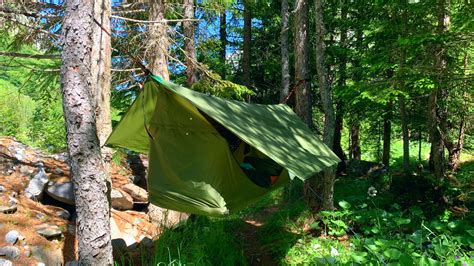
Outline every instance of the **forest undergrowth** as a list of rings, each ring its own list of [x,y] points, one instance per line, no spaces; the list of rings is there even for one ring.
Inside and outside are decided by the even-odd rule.
[[[405,174],[393,171],[376,180],[365,177],[343,176],[338,178],[335,185],[335,200],[336,210],[312,214],[301,195],[302,183],[294,182],[286,188],[275,191],[256,204],[238,214],[223,218],[196,217],[173,229],[165,230],[155,244],[155,250],[153,255],[145,251],[141,252],[139,259],[124,255],[116,262],[120,265],[132,263],[146,265],[299,265],[303,264],[320,265],[473,265],[474,247],[474,217],[470,211],[474,206],[473,182],[474,160],[464,162],[457,173],[444,181],[437,180],[425,172]]]

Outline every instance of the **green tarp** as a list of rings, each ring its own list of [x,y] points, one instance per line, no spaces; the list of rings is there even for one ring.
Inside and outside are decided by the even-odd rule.
[[[288,173],[304,180],[325,168],[338,163],[339,159],[327,146],[322,143],[288,106],[283,104],[273,105],[262,105],[222,99],[193,91],[164,80],[157,76],[151,76],[145,83],[144,88],[108,139],[107,144],[111,146],[122,147],[135,151],[149,154],[148,188],[151,202],[162,207],[186,212],[216,216],[239,210],[252,203],[268,192],[290,181]],[[255,184],[241,169],[247,155],[264,160],[272,160],[285,169],[271,187],[262,187]],[[227,141],[222,135],[215,123],[230,131],[242,141],[238,148],[232,152]]]

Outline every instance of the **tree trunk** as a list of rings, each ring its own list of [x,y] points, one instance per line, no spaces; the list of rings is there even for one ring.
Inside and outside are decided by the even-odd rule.
[[[350,116],[349,141],[349,158],[352,160],[361,160],[360,134],[360,121],[359,117],[357,110],[353,110]],[[361,59],[359,57],[355,57],[352,63],[354,67],[353,76],[353,80],[355,84],[359,83],[362,79]],[[357,50],[363,50],[363,31],[358,27],[355,31],[356,44],[355,45]]]
[[[290,83],[289,56],[288,32],[289,30],[289,13],[288,0],[282,0],[281,9],[281,34],[280,38],[281,44],[281,65],[282,63],[281,69],[282,73],[281,87],[280,98],[280,102],[283,102],[289,92]]]
[[[154,23],[149,25],[149,40],[151,44],[148,51],[149,68],[152,73],[161,76],[164,80],[169,80],[168,61],[167,61],[169,42],[167,34],[167,23]],[[150,203],[148,207],[148,212],[151,222],[162,225],[172,226],[178,223],[179,221],[187,219],[189,215],[175,211],[161,208]],[[166,7],[166,0],[150,0],[150,9],[149,20],[159,21],[165,19]]]
[[[355,160],[361,160],[361,156],[360,139],[360,122],[358,121],[353,120],[350,126],[350,149],[349,153],[350,155],[350,159]]]
[[[149,24],[148,33],[148,37],[149,47],[147,47],[146,55],[149,62],[149,66],[148,67],[153,74],[160,76],[165,80],[169,80],[168,62],[167,62],[169,42],[167,32],[167,23],[153,23]],[[150,0],[149,5],[149,20],[154,21],[158,21],[165,19],[166,6],[165,8],[166,0]]]
[[[328,80],[328,74],[325,65],[325,56],[326,54],[324,42],[325,28],[323,18],[323,9],[321,0],[315,0],[315,10],[316,32],[315,44],[316,54],[316,66],[320,91],[320,95],[322,104],[322,108],[324,112],[324,124],[323,141],[329,148],[333,149],[335,126],[335,114],[333,104],[332,88]],[[335,168],[328,168],[324,170],[321,180],[319,180],[316,192],[321,196],[320,205],[318,209],[326,210],[330,210],[334,208],[333,201],[333,195],[335,175]]]
[[[392,104],[390,101],[387,105],[387,111],[385,115],[384,116],[383,139],[383,148],[382,163],[387,167],[389,167],[390,161],[391,140],[391,130],[392,108]]]
[[[408,120],[405,100],[402,96],[398,98],[399,102],[402,134],[403,144],[403,168],[406,173],[410,172],[409,137]],[[406,51],[403,49],[401,49],[399,66],[398,81],[399,90],[403,92],[405,91],[405,76],[404,69],[406,58]],[[403,31],[402,33],[403,37],[407,37],[407,21],[408,19],[406,3],[404,0],[403,5],[402,15],[403,27]]]
[[[100,143],[102,155],[107,167],[112,157],[112,149],[107,147],[102,147],[112,131],[112,126],[110,108],[111,80],[111,39],[109,35],[96,24],[94,22],[93,27],[93,45],[91,54],[92,58],[92,63],[91,68],[93,80],[93,88],[92,92],[95,102],[95,106],[97,133]],[[110,26],[111,4],[110,0],[96,0],[94,8],[94,17],[102,26],[107,32],[110,32]]]
[[[190,87],[197,81],[197,75],[195,69],[196,56],[195,43],[195,26],[193,21],[184,21],[183,26],[186,60],[186,64],[187,86]],[[194,19],[194,0],[184,0],[184,19]]]
[[[450,143],[446,145],[448,150],[448,168],[453,171],[457,170],[459,166],[460,161],[460,157],[463,147],[465,135],[465,125],[464,116],[461,120],[461,121],[459,129],[458,138],[455,144],[451,142]]]
[[[91,54],[93,34],[94,0],[70,0],[65,2],[65,18],[62,26],[63,44],[61,71],[61,78],[63,101],[63,106],[66,124],[68,150],[74,186],[75,200],[77,213],[76,228],[78,242],[79,260],[80,265],[113,265],[110,229],[110,213],[108,195],[107,178],[102,161],[99,140],[97,135],[94,98],[92,94],[94,79],[91,67]]]
[[[434,175],[438,178],[443,178],[446,173],[446,163],[444,154],[445,144],[443,140],[443,136],[446,136],[446,123],[447,117],[445,104],[448,92],[444,84],[446,81],[444,77],[447,66],[447,61],[446,57],[447,51],[443,44],[438,44],[435,55],[435,69],[438,71],[436,79],[437,83],[435,89],[430,93],[428,101],[428,116],[431,149],[430,158],[432,161]],[[438,0],[438,34],[441,35],[445,34],[448,29],[450,18],[446,10],[450,0]]]
[[[344,105],[342,99],[337,99],[336,108],[335,128],[334,139],[334,152],[341,160],[337,168],[337,173],[340,174],[346,172],[346,165],[345,160],[347,159],[345,155],[341,144],[343,125],[344,109]],[[347,77],[346,72],[347,62],[347,58],[345,54],[342,54],[339,58],[340,63],[339,66],[339,72],[338,87],[342,90],[346,85],[346,81]],[[346,49],[347,27],[341,27],[340,45],[342,49]],[[347,18],[347,3],[343,0],[341,8],[341,18],[344,22]]]
[[[338,156],[341,161],[338,165],[337,169],[337,173],[340,174],[346,172],[346,166],[345,159],[346,161],[346,156],[341,145],[342,134],[341,134],[343,127],[343,115],[344,113],[343,108],[343,104],[339,101],[336,105],[335,129],[334,138],[334,142],[333,147],[334,153]]]
[[[403,168],[405,172],[409,172],[410,168],[410,164],[409,145],[409,138],[408,121],[405,100],[403,97],[399,97],[400,112],[401,120],[402,133],[403,145]]]
[[[309,60],[310,56],[309,51],[309,39],[308,32],[309,20],[308,18],[309,8],[307,0],[297,0],[295,4],[296,7],[295,12],[295,42],[294,46],[295,50],[295,83],[297,87],[295,90],[295,99],[296,105],[295,110],[299,117],[311,128],[313,124],[312,119],[311,91],[309,79]]]
[[[250,0],[244,0],[244,27],[243,32],[244,30],[243,51],[243,68],[243,81],[245,86],[249,87],[251,84],[250,70],[251,64],[250,65],[251,30],[251,19]]]
[[[220,59],[222,67],[221,75],[224,80],[226,76],[226,51],[227,37],[226,16],[226,12],[227,11],[223,10],[220,15],[220,27],[219,31],[220,37],[220,52],[219,50]]]

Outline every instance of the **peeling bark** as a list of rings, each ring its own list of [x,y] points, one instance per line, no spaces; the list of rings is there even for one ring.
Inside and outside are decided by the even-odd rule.
[[[62,30],[63,44],[61,71],[61,78],[64,114],[66,122],[68,151],[74,187],[77,215],[76,228],[79,250],[79,264],[84,265],[112,265],[112,249],[110,231],[110,212],[107,194],[107,178],[102,161],[99,141],[96,128],[95,105],[92,93],[93,89],[93,83],[91,55],[93,35],[94,0],[68,0],[66,4],[65,17]]]

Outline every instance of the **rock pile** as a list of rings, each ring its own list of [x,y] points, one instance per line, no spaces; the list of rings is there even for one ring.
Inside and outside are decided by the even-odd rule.
[[[48,155],[25,145],[10,137],[0,137],[0,239],[0,259],[0,265],[12,265],[12,263],[26,265],[73,265],[76,258],[74,191],[67,162],[67,158],[64,154],[54,155]],[[148,164],[146,157],[137,155],[138,160],[128,160],[129,165],[124,166],[111,165],[111,177],[112,181],[111,200],[112,209],[111,218],[111,230],[114,249],[152,248],[154,239],[159,235],[160,226],[172,226],[181,220],[186,219],[187,215],[159,208],[149,203],[149,197],[147,192],[145,175]]]

